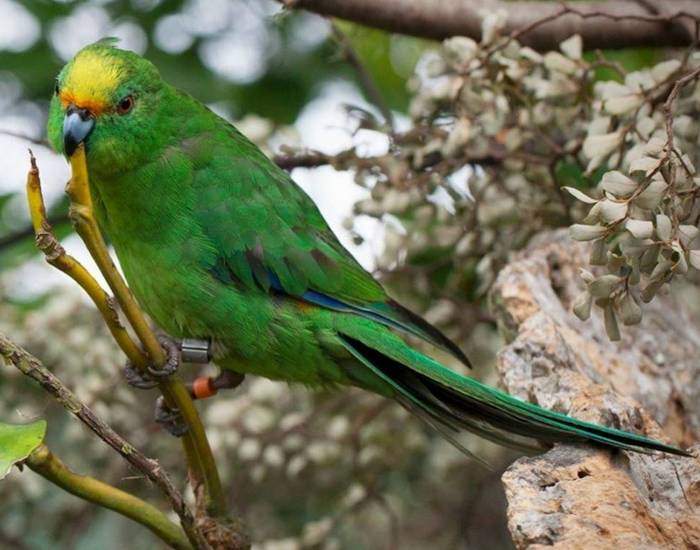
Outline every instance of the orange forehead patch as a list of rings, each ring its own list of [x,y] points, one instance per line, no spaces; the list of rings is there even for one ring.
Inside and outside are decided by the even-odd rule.
[[[80,108],[86,109],[96,116],[97,116],[106,110],[107,106],[104,102],[93,98],[82,96],[78,96],[69,90],[60,93],[59,97],[62,105],[65,108],[72,104]]]

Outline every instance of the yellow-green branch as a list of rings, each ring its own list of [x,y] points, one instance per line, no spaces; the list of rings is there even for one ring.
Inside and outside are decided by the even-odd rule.
[[[183,528],[194,545],[199,548],[208,548],[207,543],[195,528],[194,519],[182,496],[172,483],[167,474],[155,460],[148,458],[102,420],[88,407],[78,399],[72,391],[68,388],[35,357],[0,333],[0,358],[37,382],[68,411],[82,422],[103,441],[119,454],[137,470],[142,473],[163,493],[180,519]]]
[[[112,510],[144,526],[150,530],[159,538],[177,550],[191,550],[192,547],[183,529],[168,519],[166,515],[150,504],[137,497],[96,479],[74,473],[44,445],[40,445],[25,461],[28,467],[40,475],[66,491],[85,500]]]
[[[168,358],[123,279],[114,266],[96,221],[92,204],[84,145],[81,144],[70,158],[72,176],[66,189],[71,201],[69,214],[79,235],[82,239],[99,268],[149,357],[156,367],[162,367]],[[191,477],[196,495],[203,494],[207,512],[214,517],[223,517],[226,512],[226,501],[215,461],[202,423],[188,390],[176,375],[159,382],[159,387],[169,407],[179,410],[188,429],[183,438],[183,445],[187,454]],[[146,370],[147,361],[140,361],[134,366]]]

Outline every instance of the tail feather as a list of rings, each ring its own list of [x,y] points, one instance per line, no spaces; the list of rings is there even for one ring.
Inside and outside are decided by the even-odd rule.
[[[448,369],[430,358],[406,346],[403,350],[380,351],[344,333],[341,338],[346,349],[394,390],[399,401],[429,422],[437,425],[446,437],[465,429],[492,441],[530,453],[542,450],[542,443],[552,444],[558,442],[591,442],[610,447],[641,452],[656,450],[678,455],[689,456],[685,451],[643,436],[586,422],[527,403]]]

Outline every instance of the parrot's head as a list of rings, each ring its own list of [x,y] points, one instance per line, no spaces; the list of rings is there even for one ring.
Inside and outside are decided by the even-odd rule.
[[[106,39],[86,47],[80,51],[63,68],[57,78],[48,121],[48,137],[55,151],[70,157],[80,143],[84,143],[91,170],[107,174],[123,172],[142,163],[152,151],[152,144],[157,139],[159,121],[162,117],[161,98],[166,87],[154,65],[137,54],[114,47],[114,40]]]

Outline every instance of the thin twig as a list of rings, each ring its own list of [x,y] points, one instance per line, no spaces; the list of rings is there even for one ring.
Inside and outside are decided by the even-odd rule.
[[[182,496],[172,483],[166,473],[157,461],[147,457],[132,445],[101,419],[88,407],[35,357],[0,333],[0,356],[23,373],[37,382],[67,410],[81,421],[94,433],[160,489],[181,521],[182,526],[191,542],[200,548],[207,548],[206,542],[196,533],[193,516],[185,504]]]
[[[48,263],[65,273],[80,285],[92,300],[100,312],[112,336],[131,362],[135,364],[146,363],[146,358],[142,351],[135,343],[120,321],[114,301],[101,287],[97,281],[82,264],[68,254],[58,240],[51,225],[48,221],[42,192],[39,172],[34,155],[29,150],[31,167],[27,177],[26,190],[33,230],[38,249],[44,254]]]
[[[345,59],[354,69],[358,77],[361,86],[367,97],[381,112],[387,126],[392,130],[394,125],[392,112],[386,103],[374,79],[360,58],[347,35],[332,21],[331,26],[333,36],[340,47],[342,54]]]
[[[4,135],[27,141],[35,145],[51,149],[51,146],[47,139],[42,139],[34,138],[26,134],[9,130],[4,129],[0,129],[0,135]]]
[[[4,236],[0,237],[0,252],[5,249],[27,240],[35,235],[33,227],[30,224]],[[68,213],[66,212],[51,218],[48,220],[52,226],[65,224],[69,222]]]

